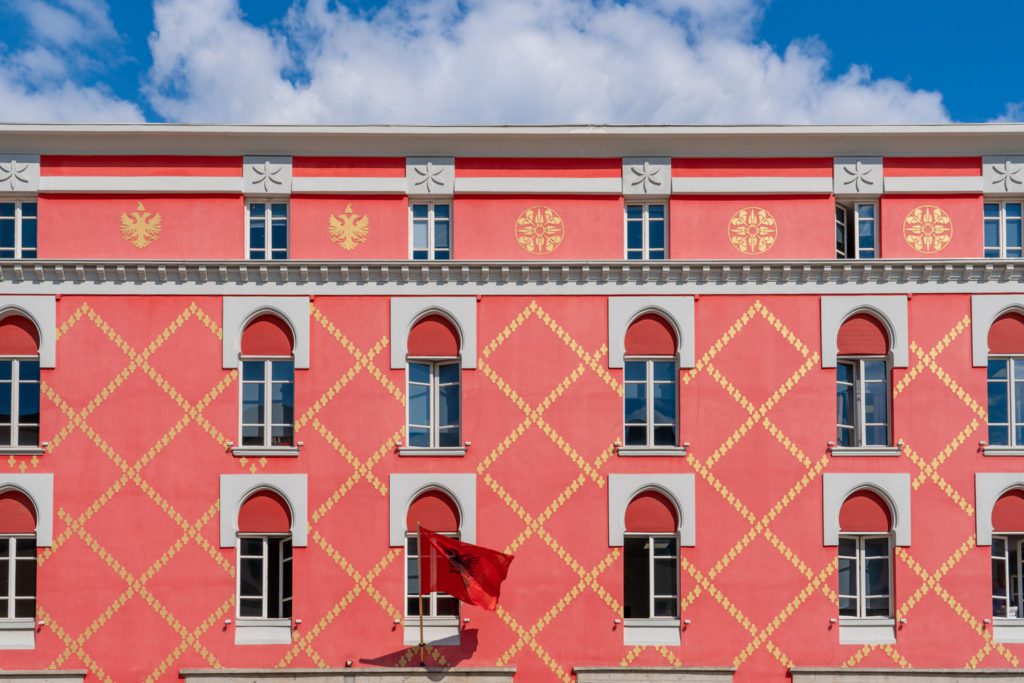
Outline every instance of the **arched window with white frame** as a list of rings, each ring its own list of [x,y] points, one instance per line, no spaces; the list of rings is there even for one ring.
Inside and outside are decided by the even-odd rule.
[[[405,613],[407,617],[418,618],[420,614],[419,537],[419,527],[454,538],[459,538],[460,514],[458,506],[447,493],[436,489],[428,489],[417,496],[409,506],[406,518],[406,574]],[[432,592],[422,595],[423,614],[425,621],[457,619],[460,612],[459,601],[446,593]]]
[[[26,317],[15,313],[11,313],[0,319],[0,447],[38,447],[40,440],[40,336],[36,325]]]
[[[988,340],[989,353],[987,367],[988,428],[988,444],[995,446],[1024,447],[1024,316],[1020,312],[1012,311],[1003,315],[993,322],[989,329]]]
[[[36,538],[37,516],[35,506],[30,498],[16,488],[0,489],[0,629],[4,628],[3,624],[24,620],[33,620],[36,612]]]
[[[259,489],[248,496],[239,508],[237,523],[237,613],[240,628],[249,625],[257,626],[280,621],[289,633],[292,614],[292,514],[289,504],[281,495],[271,489]]]
[[[861,312],[848,317],[840,327],[837,338],[836,387],[837,409],[837,446],[850,448],[892,445],[891,415],[891,375],[892,367],[889,334],[884,324],[872,314]]]
[[[626,331],[624,345],[624,425],[623,444],[627,447],[650,448],[679,446],[678,414],[678,343],[675,329],[664,317],[656,313],[644,313],[636,318]]]
[[[628,620],[647,619],[679,619],[679,561],[678,512],[674,503],[664,494],[652,489],[637,493],[626,508],[623,559],[623,617]]]
[[[240,404],[240,441],[242,449],[265,449],[269,451],[276,449],[291,449],[295,448],[294,431],[294,335],[288,323],[278,316],[270,313],[256,315],[246,326],[241,336],[240,363],[241,383]]]
[[[853,492],[844,500],[839,513],[838,573],[839,614],[841,619],[863,620],[872,618],[891,619],[893,611],[892,568],[892,546],[893,513],[887,501],[875,491],[865,488]]]
[[[999,620],[1006,620],[1006,625],[1024,624],[1024,554],[1024,488],[1011,488],[999,497],[992,509],[991,520],[993,531],[991,546],[992,592],[993,616],[997,621],[997,630],[1000,625]]]
[[[414,324],[408,335],[407,352],[407,437],[409,450],[421,449],[426,452],[453,449],[452,454],[462,449],[461,406],[461,340],[457,327],[444,315],[433,313],[423,317]]]

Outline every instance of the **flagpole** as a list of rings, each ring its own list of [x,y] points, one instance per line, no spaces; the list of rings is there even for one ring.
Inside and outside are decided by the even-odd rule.
[[[420,571],[419,584],[418,608],[419,618],[419,643],[420,667],[425,666],[424,657],[424,650],[425,646],[424,637],[424,630],[423,611],[424,607],[423,598],[423,585],[425,578]],[[424,550],[420,528],[420,524],[417,522],[417,534],[418,554],[421,558]]]

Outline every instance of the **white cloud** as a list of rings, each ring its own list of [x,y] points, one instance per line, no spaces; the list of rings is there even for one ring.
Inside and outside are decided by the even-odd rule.
[[[794,42],[781,53],[751,39],[763,6],[756,0],[649,0],[626,4],[604,0],[581,2],[574,0],[393,0],[373,14],[357,13],[317,0],[293,4],[285,21],[271,29],[247,23],[235,0],[155,0],[155,29],[149,40],[153,59],[147,96],[155,111],[167,119],[189,121],[324,123],[404,122],[409,123],[688,123],[929,122],[949,119],[939,93],[913,89],[900,81],[872,78],[868,69],[857,66],[836,78],[829,78],[827,49],[813,41]]]

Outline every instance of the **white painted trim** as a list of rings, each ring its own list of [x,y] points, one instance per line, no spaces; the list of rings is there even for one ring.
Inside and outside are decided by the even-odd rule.
[[[859,199],[879,197],[883,191],[883,158],[879,156],[840,156],[833,159],[833,191],[836,196],[855,197]]]
[[[989,351],[988,338],[991,325],[1000,317],[1009,312],[1015,312],[1024,314],[1024,294],[1012,295],[976,295],[971,297],[971,328],[972,350],[972,363],[974,367],[987,367]]]
[[[851,494],[859,490],[866,489],[878,494],[888,502],[893,519],[893,536],[895,546],[909,546],[911,542],[911,500],[910,475],[906,473],[826,473],[822,475],[823,493],[823,545],[828,546],[838,546],[840,532],[839,515],[842,505]]]
[[[687,453],[687,446],[623,446],[617,446],[616,453],[621,457],[685,457]]]
[[[864,446],[850,447],[834,446],[830,447],[830,454],[834,457],[897,457],[901,455],[902,449],[898,446],[879,446]]]
[[[292,193],[329,194],[367,194],[404,195],[406,191],[406,179],[399,177],[318,177],[295,177],[292,181]]]
[[[993,641],[997,643],[1006,643],[1019,644],[1024,643],[1024,619],[1016,618],[1003,618],[995,617],[993,620]]]
[[[884,178],[884,194],[904,194],[917,193],[940,194],[981,194],[983,189],[982,176],[924,176],[920,177],[904,176],[889,176]]]
[[[248,197],[272,198],[277,197],[287,197],[292,192],[292,156],[285,156],[248,155],[243,157],[242,172],[242,192]]]
[[[630,502],[640,493],[650,490],[664,494],[675,504],[679,526],[678,531],[681,547],[693,547],[696,543],[696,522],[695,479],[693,474],[652,474],[608,474],[608,509],[609,547],[620,547],[624,545],[625,529],[625,513]]]
[[[408,350],[408,336],[415,323],[429,314],[439,314],[449,319],[457,328],[460,338],[460,357],[462,369],[476,369],[477,351],[477,302],[475,297],[393,297],[390,302],[390,360],[392,369],[402,369],[406,366]]]
[[[990,457],[1017,457],[1024,456],[1024,446],[1013,446],[993,445],[989,444],[982,448],[983,454]]]
[[[306,474],[241,474],[237,475],[221,474],[220,479],[220,548],[236,547],[238,530],[237,523],[239,510],[243,502],[252,494],[260,490],[271,490],[285,499],[291,509],[292,533],[292,547],[305,547],[307,543],[307,527],[308,491]]]
[[[36,624],[34,616],[29,618],[4,619],[0,620],[0,650],[26,650],[35,648],[35,640]],[[0,681],[12,680],[3,674],[6,672],[0,671]]]
[[[997,155],[999,156],[984,156],[982,160],[982,173],[985,197],[1001,198],[1010,195],[1019,195],[1024,192],[1024,156],[1019,156]]]
[[[408,156],[406,160],[406,193],[411,197],[451,197],[454,191],[455,179],[455,166],[454,157],[444,157],[430,156],[418,157]]]
[[[623,625],[623,645],[628,646],[679,646],[681,642],[681,621],[677,619],[651,618],[649,619],[625,619]]]
[[[640,315],[651,312],[663,315],[675,329],[677,339],[679,364],[680,368],[692,368],[695,364],[695,301],[693,296],[657,296],[649,297],[627,296],[608,297],[608,367],[613,368],[623,368],[625,351],[625,336],[629,326]]]
[[[239,645],[286,645],[292,643],[292,620],[288,618],[275,618],[271,619],[253,618],[236,618],[234,644]]]
[[[32,502],[36,510],[36,529],[35,534],[37,547],[48,547],[52,545],[53,527],[53,502],[54,496],[53,489],[54,475],[49,473],[31,474],[0,474],[0,491],[11,489],[17,490],[27,496]]]
[[[392,473],[390,477],[389,500],[389,545],[393,547],[405,547],[406,521],[409,506],[421,494],[429,490],[438,490],[449,496],[459,508],[459,535],[461,540],[468,543],[476,543],[476,474],[462,473],[445,474],[441,473],[407,474]]]
[[[895,620],[891,618],[859,618],[841,617],[839,623],[839,645],[891,644],[896,642],[895,631]]]
[[[620,195],[622,191],[622,180],[618,177],[584,177],[580,178],[564,177],[455,177],[455,194],[554,194],[558,195],[585,194]]]
[[[833,179],[829,177],[790,177],[768,176],[722,177],[681,177],[677,176],[672,178],[672,194],[718,194],[741,195],[786,194],[833,194]]]
[[[57,334],[56,317],[56,299],[54,295],[47,296],[0,296],[0,318],[12,314],[23,315],[34,323],[39,333],[39,352],[40,368],[54,368],[56,359],[56,338]]]
[[[42,176],[39,181],[39,191],[46,193],[145,193],[150,194],[211,193],[241,194],[243,185],[241,176],[48,176]]]
[[[423,616],[423,636],[425,644],[436,646],[460,646],[460,625],[458,616]],[[418,645],[420,641],[419,617],[405,617],[403,621],[403,645]]]
[[[310,361],[310,305],[308,296],[296,297],[248,297],[227,296],[223,297],[223,323],[222,364],[225,369],[239,367],[241,337],[246,326],[253,318],[265,313],[278,315],[291,327],[294,343],[293,354],[296,369],[308,369]]]
[[[16,154],[0,152],[0,175],[7,178],[0,183],[0,195],[5,199],[9,196],[15,196],[21,194],[34,194],[39,190],[40,174],[40,156],[36,154]]]
[[[672,193],[671,157],[623,157],[622,163],[621,193],[625,198],[634,200],[661,199],[668,198]]]
[[[398,449],[399,456],[404,457],[461,457],[466,455],[466,447],[419,447],[403,446]]]
[[[847,319],[858,313],[867,313],[875,315],[883,324],[888,332],[893,363],[894,367],[907,367],[909,362],[908,301],[906,294],[890,296],[822,296],[820,304],[822,368],[836,368],[838,352],[837,336],[840,328]]]
[[[992,542],[993,529],[991,516],[996,503],[1001,496],[1008,491],[1015,488],[1024,489],[1024,472],[1018,473],[975,473],[975,493],[976,541],[978,546],[990,546]]]

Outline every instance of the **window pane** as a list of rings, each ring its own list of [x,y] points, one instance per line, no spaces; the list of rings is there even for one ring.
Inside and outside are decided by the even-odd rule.
[[[673,381],[676,377],[676,367],[674,361],[652,361],[653,379],[656,381]]]
[[[438,447],[456,447],[460,446],[460,432],[458,424],[450,427],[443,427],[439,429],[438,438]]]
[[[623,596],[624,618],[650,618],[649,556],[647,546],[648,539],[644,537],[626,537],[624,541],[624,561],[623,570],[624,585]]]
[[[459,389],[458,385],[442,386],[439,391],[439,404],[438,409],[440,426],[458,425],[460,416]]]
[[[409,444],[413,447],[430,447],[430,440],[429,429],[420,427],[414,427],[410,426],[409,431]]]
[[[0,361],[0,380],[5,381],[10,381],[12,378],[12,373],[13,361],[9,360]]]
[[[993,381],[988,382],[988,403],[989,421],[992,423],[1006,423],[1008,412],[1007,408],[1009,384],[1005,382]]]
[[[991,445],[1009,445],[1009,431],[1007,426],[991,426],[990,424],[988,432],[988,440]]]
[[[883,616],[881,617],[889,616],[889,599],[886,597],[880,597],[878,598],[868,598],[865,602],[865,616]]]
[[[450,204],[434,204],[434,213],[435,219],[446,219],[450,218]]]
[[[293,429],[292,425],[275,425],[271,427],[271,446],[289,446],[293,445]]]
[[[458,600],[452,597],[439,595],[436,599],[436,608],[437,606],[436,616],[457,616],[459,613]]]
[[[240,554],[244,556],[247,555],[262,555],[262,540],[255,538],[240,538]]]
[[[409,418],[410,424],[417,425],[430,425],[430,390],[429,386],[423,385],[411,384],[409,387]]]
[[[19,419],[21,423],[35,424],[39,424],[39,404],[40,384],[33,382],[29,383],[21,383],[19,386]]]
[[[34,558],[36,554],[36,542],[34,538],[22,538],[16,540],[16,556],[22,558],[29,557]]]
[[[868,423],[883,423],[887,422],[888,416],[888,387],[886,382],[867,382],[864,387],[865,391],[865,421]]]
[[[889,552],[889,539],[881,537],[865,539],[864,543],[865,555],[869,557],[888,556]]]
[[[1005,380],[1008,376],[1008,361],[1004,359],[989,359],[987,369],[987,375],[988,379],[996,379]]]
[[[271,379],[276,382],[289,382],[293,381],[294,375],[294,363],[290,360],[285,361],[273,361],[271,364]]]
[[[239,614],[243,617],[262,617],[262,600],[257,598],[258,599],[240,599],[239,604]]]
[[[39,429],[38,425],[21,425],[19,428],[19,438],[18,436],[19,445],[34,446],[39,444]]]
[[[0,423],[10,424],[11,420],[12,404],[11,387],[11,383],[0,383]]]
[[[998,218],[1000,214],[1000,205],[997,203],[984,203],[984,218]]]
[[[646,378],[646,362],[642,361],[626,361],[624,365],[624,377],[627,382],[632,381],[644,381]]]
[[[20,599],[15,601],[15,618],[31,618],[35,616],[35,599]]]
[[[264,442],[264,431],[263,427],[257,426],[243,426],[242,431],[242,445],[249,446],[262,446]]]
[[[675,394],[676,388],[675,383],[653,384],[654,416],[655,423],[670,423],[675,421],[676,411],[676,398]]]
[[[639,204],[630,204],[626,206],[626,218],[637,221],[642,220],[643,210],[643,206]]]
[[[449,246],[449,223],[445,220],[441,220],[439,221],[435,221],[434,232],[435,247],[438,249],[447,249]]]
[[[624,437],[625,445],[636,445],[640,446],[647,445],[647,440],[646,427],[642,426],[626,426]]]
[[[852,597],[849,598],[839,597],[839,612],[840,616],[847,616],[856,617],[857,615],[856,599]]]
[[[677,552],[676,547],[676,539],[673,537],[658,537],[654,539],[654,553],[655,557],[675,557]]]
[[[34,597],[36,594],[36,563],[34,558],[26,560],[21,560],[17,561],[15,581],[15,595],[18,597]]]
[[[674,446],[678,445],[675,426],[656,426],[654,430],[654,445]]]
[[[409,381],[412,382],[424,384],[430,382],[430,365],[421,363],[409,363]]]
[[[888,595],[889,587],[889,580],[888,561],[884,559],[870,559],[865,562],[866,595]]]
[[[638,250],[642,249],[643,243],[642,222],[638,220],[635,221],[631,220],[627,222],[627,248],[633,250]]]
[[[664,221],[651,221],[649,228],[649,237],[648,242],[652,254],[659,252],[664,249],[665,243],[665,236]]]
[[[654,591],[655,595],[675,595],[677,591],[678,570],[677,559],[659,559],[654,561]]]
[[[413,226],[413,246],[414,250],[426,250],[428,247],[428,243],[427,222],[414,221]]]
[[[264,377],[264,361],[242,361],[242,369],[243,381],[263,381]]]
[[[624,387],[625,404],[624,422],[629,423],[646,423],[646,388],[644,384],[627,383]]]
[[[849,537],[840,537],[839,542],[839,555],[843,556],[852,557],[856,555],[856,540]]]
[[[459,382],[460,378],[460,365],[457,363],[450,363],[439,366],[439,380],[441,384],[455,384]]]
[[[653,221],[657,220],[659,221],[665,218],[665,206],[662,204],[652,204],[648,206],[648,211],[649,219]]]
[[[267,585],[267,603],[268,607],[267,614],[268,618],[279,618],[281,615],[281,597],[280,592],[281,572],[280,543],[275,539],[271,539],[269,543],[268,552]]]
[[[240,566],[239,581],[240,595],[245,596],[261,596],[263,583],[262,568],[263,563],[261,558],[241,558],[239,562]]]
[[[659,598],[654,600],[655,613],[654,611],[654,616],[659,617],[676,617],[678,601],[674,598]]]
[[[21,360],[19,363],[19,373],[21,381],[38,381],[40,376],[39,373],[39,361]]]
[[[885,380],[887,363],[883,360],[865,360],[864,365],[865,380],[876,381]]]
[[[850,558],[840,557],[838,566],[839,586],[839,594],[851,596],[857,594],[857,583],[856,576],[855,561]]]
[[[854,399],[854,388],[852,384],[846,384],[841,382],[837,382],[837,424],[840,425],[852,426],[854,421],[853,413]]]

